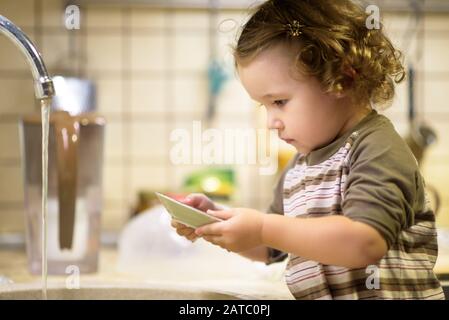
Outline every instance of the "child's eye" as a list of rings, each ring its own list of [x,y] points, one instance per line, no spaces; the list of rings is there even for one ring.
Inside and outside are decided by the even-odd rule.
[[[287,100],[285,99],[283,100],[276,100],[272,103],[276,106],[279,107],[283,107],[287,102]]]

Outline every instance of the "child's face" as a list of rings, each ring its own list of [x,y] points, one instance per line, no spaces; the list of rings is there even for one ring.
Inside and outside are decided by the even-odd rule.
[[[313,150],[326,145],[332,141],[342,133],[354,111],[348,104],[348,99],[323,92],[317,79],[313,77],[307,77],[297,74],[293,79],[293,60],[284,46],[280,45],[264,51],[247,64],[238,66],[238,72],[244,87],[252,98],[265,106],[267,111],[267,124],[269,129],[278,129],[279,137],[291,144],[301,153],[306,154]]]

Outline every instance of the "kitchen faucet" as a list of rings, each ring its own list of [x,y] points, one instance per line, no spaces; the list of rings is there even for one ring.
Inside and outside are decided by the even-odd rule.
[[[6,35],[20,50],[24,54],[31,69],[34,81],[35,97],[40,100],[51,98],[55,93],[52,80],[49,76],[41,56],[37,49],[28,37],[19,28],[6,18],[0,14],[0,32]]]
[[[42,293],[45,300],[47,296],[46,292],[47,284],[47,255],[46,251],[47,245],[47,237],[46,233],[47,225],[46,219],[47,203],[46,195],[48,188],[48,175],[44,175],[48,167],[48,152],[45,152],[45,145],[48,145],[48,131],[49,125],[48,120],[44,126],[44,114],[49,116],[49,106],[52,98],[55,94],[55,92],[52,79],[49,76],[41,56],[37,49],[28,37],[16,25],[0,14],[0,33],[2,33],[14,43],[24,55],[31,69],[34,82],[35,97],[41,101],[42,109],[42,187],[42,238],[42,276],[43,282]]]

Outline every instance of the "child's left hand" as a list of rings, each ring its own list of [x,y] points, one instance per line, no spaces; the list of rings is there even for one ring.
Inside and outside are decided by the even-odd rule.
[[[194,231],[198,236],[202,236],[205,240],[230,251],[239,252],[245,251],[262,244],[262,232],[264,217],[265,214],[254,209],[242,208],[234,208],[227,210],[208,210],[207,213],[225,220],[226,221],[209,224],[198,228]]]

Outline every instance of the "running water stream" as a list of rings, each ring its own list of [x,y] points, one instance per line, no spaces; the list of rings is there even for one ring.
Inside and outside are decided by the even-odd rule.
[[[42,229],[42,276],[42,299],[45,300],[47,299],[47,203],[48,181],[48,145],[49,127],[50,109],[51,99],[42,99],[41,102],[42,131]]]

